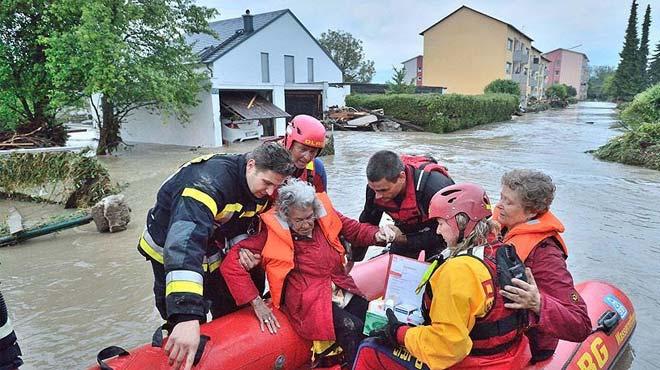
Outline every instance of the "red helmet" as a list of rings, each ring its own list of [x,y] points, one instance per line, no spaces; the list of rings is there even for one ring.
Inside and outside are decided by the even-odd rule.
[[[294,117],[287,127],[285,138],[284,140],[286,149],[290,150],[294,142],[298,142],[305,145],[321,149],[325,146],[325,128],[321,122],[315,118],[311,116],[301,114]]]
[[[481,186],[471,183],[460,183],[443,188],[432,197],[429,208],[429,218],[440,218],[446,220],[454,220],[450,224],[457,228],[455,221],[455,217],[458,213],[464,213],[469,217],[469,221],[462,235],[469,235],[473,230],[478,221],[482,220],[491,216],[491,211],[492,207],[489,199],[485,191]]]

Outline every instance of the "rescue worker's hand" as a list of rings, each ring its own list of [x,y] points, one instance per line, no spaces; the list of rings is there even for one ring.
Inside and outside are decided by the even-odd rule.
[[[390,243],[394,240],[396,235],[394,230],[387,226],[381,226],[379,230],[379,231],[376,232],[375,237],[376,241],[380,243]]]
[[[251,251],[247,249],[239,249],[239,262],[243,268],[247,271],[249,271],[261,263],[262,258],[260,254],[256,254]]]
[[[501,295],[511,300],[511,303],[505,303],[505,308],[516,309],[528,309],[537,314],[538,315],[540,311],[541,300],[541,296],[530,269],[526,267],[525,272],[527,277],[528,283],[519,279],[513,278],[511,281],[514,286],[506,285],[503,290],[499,290]]]
[[[400,344],[397,339],[397,332],[402,326],[406,326],[406,324],[401,323],[396,317],[392,309],[388,308],[386,311],[386,315],[388,319],[388,323],[382,328],[371,334],[374,335],[380,339],[386,344],[392,347],[396,347]]]
[[[399,244],[403,244],[407,243],[407,238],[406,236],[397,226],[393,225],[387,225],[390,229],[394,231],[395,235],[393,242]]]
[[[165,345],[164,350],[169,359],[169,365],[175,370],[183,369],[184,370],[189,370],[193,367],[194,358],[198,348],[200,337],[200,325],[198,320],[182,321],[175,325]]]
[[[258,296],[250,302],[258,319],[260,324],[260,328],[263,333],[265,326],[271,334],[276,334],[277,330],[280,326],[279,322],[273,312],[265,303],[261,297]]]

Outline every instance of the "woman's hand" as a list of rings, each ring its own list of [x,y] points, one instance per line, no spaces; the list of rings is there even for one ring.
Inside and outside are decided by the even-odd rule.
[[[255,313],[260,323],[260,328],[263,333],[265,326],[271,334],[276,334],[277,330],[280,326],[279,322],[273,312],[265,303],[260,297],[256,297],[251,303]]]
[[[251,251],[247,249],[239,249],[239,262],[243,268],[247,271],[249,271],[253,268],[261,263],[262,258],[260,254],[256,254]]]
[[[541,300],[541,296],[530,269],[526,267],[525,271],[528,282],[523,281],[515,278],[511,281],[514,286],[506,285],[503,290],[500,290],[500,294],[513,302],[504,304],[506,308],[515,309],[529,309],[538,315],[540,311]]]

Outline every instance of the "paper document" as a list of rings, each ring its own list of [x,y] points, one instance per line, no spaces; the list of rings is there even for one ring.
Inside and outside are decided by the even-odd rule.
[[[400,305],[413,306],[419,308],[421,304],[423,289],[419,294],[415,294],[415,290],[430,264],[422,261],[418,261],[407,257],[392,254],[387,280],[385,295],[385,300],[392,299],[395,305]]]

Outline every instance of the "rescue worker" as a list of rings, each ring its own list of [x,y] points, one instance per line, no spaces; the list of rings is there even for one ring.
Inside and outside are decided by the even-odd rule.
[[[362,224],[344,216],[335,210],[326,193],[316,193],[313,187],[298,179],[292,179],[280,188],[275,207],[260,216],[264,226],[258,234],[242,241],[229,251],[221,266],[221,271],[238,306],[251,302],[262,331],[266,328],[271,333],[275,334],[279,325],[277,318],[261,298],[249,275],[240,262],[239,250],[243,248],[261,254],[274,306],[278,308],[283,307],[294,329],[302,337],[309,340],[335,340],[342,347],[348,363],[352,364],[359,343],[362,338],[363,322],[368,303],[343,267],[345,251],[339,239],[340,235],[357,246],[366,247],[373,244],[386,242],[394,238],[394,232],[387,226],[380,229],[369,224]]]
[[[505,287],[502,295],[512,300],[508,305],[512,308],[528,309],[530,328],[526,333],[529,339],[532,353],[532,362],[542,361],[552,356],[558,344],[558,339],[582,343],[592,331],[591,321],[588,315],[586,304],[574,286],[573,280],[565,261],[568,255],[566,246],[560,235],[564,230],[564,226],[549,209],[554,197],[556,187],[549,176],[539,171],[531,170],[517,169],[504,174],[501,181],[501,197],[494,213],[494,219],[502,226],[503,242],[514,246],[518,254],[534,276],[538,289],[522,284]]]
[[[441,189],[454,183],[443,167],[423,157],[406,156],[411,164],[404,164],[400,156],[391,151],[383,150],[374,154],[369,160],[366,171],[368,183],[364,208],[359,218],[360,222],[367,222],[375,225],[379,225],[383,213],[387,213],[392,219],[401,232],[390,248],[391,253],[416,258],[421,250],[425,251],[426,258],[439,254],[445,247],[445,243],[440,236],[435,233],[437,222],[427,216],[427,212],[431,198]],[[354,259],[360,260],[364,257],[355,254]]]
[[[399,323],[391,309],[387,311],[388,323],[380,334],[383,339],[369,338],[361,344],[354,369],[462,369],[466,368],[519,369],[525,366],[529,359],[528,343],[523,331],[526,315],[523,311],[505,308],[503,298],[494,296],[498,293],[500,269],[518,271],[521,275],[525,273],[524,265],[515,257],[514,249],[494,241],[496,226],[489,218],[491,214],[491,204],[483,188],[472,183],[462,183],[447,187],[436,194],[431,201],[429,215],[438,221],[437,232],[442,235],[448,246],[447,250],[442,253],[449,258],[438,260],[431,265],[418,289],[425,285],[422,307],[422,314],[425,320],[424,325],[412,327]]]
[[[17,338],[14,331],[13,327],[3,295],[0,292],[0,370],[11,370],[18,369],[23,363],[21,357],[22,353],[17,342]]]
[[[268,208],[268,200],[275,190],[294,170],[290,155],[280,144],[266,143],[244,155],[227,155],[217,154],[200,157],[185,164],[165,181],[158,192],[155,206],[148,212],[145,230],[137,248],[152,264],[154,276],[154,291],[156,306],[161,315],[173,328],[164,349],[175,369],[184,364],[183,368],[190,369],[199,343],[199,322],[205,322],[209,300],[211,313],[214,318],[230,312],[235,308],[217,269],[220,263],[221,253],[219,244],[209,242],[214,232],[214,221],[218,226],[215,235],[221,234],[228,240],[239,237],[247,232],[251,222],[258,220],[256,216]]]
[[[325,192],[327,189],[327,177],[323,163],[317,156],[325,146],[325,137],[326,129],[320,121],[311,116],[302,114],[294,117],[287,127],[283,143],[286,148],[291,154],[293,162],[297,169],[293,176],[309,183],[316,189],[316,192]]]

